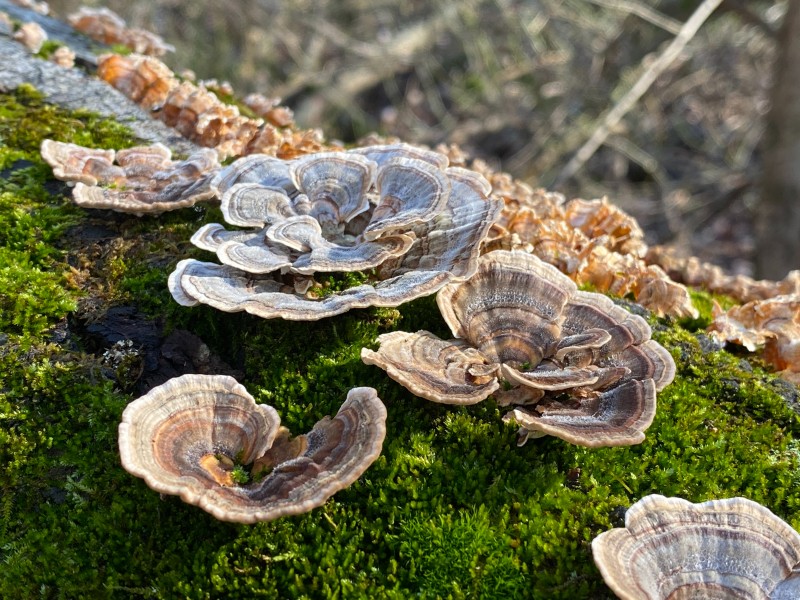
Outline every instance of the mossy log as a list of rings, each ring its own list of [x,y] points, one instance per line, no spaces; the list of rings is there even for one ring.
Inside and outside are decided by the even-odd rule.
[[[222,218],[216,208],[183,209],[164,216],[142,218],[73,208],[67,187],[55,180],[37,152],[44,137],[96,147],[124,148],[152,135],[117,116],[99,116],[105,103],[60,105],[41,60],[30,72],[7,68],[0,101],[0,492],[0,597],[313,598],[611,598],[592,560],[589,542],[601,532],[620,524],[626,508],[650,492],[696,501],[742,495],[763,504],[795,527],[800,527],[800,461],[798,391],[742,357],[716,350],[700,329],[704,322],[649,318],[656,339],[671,352],[679,368],[676,380],[659,395],[658,413],[644,443],[633,447],[589,449],[546,437],[516,448],[516,428],[501,421],[503,410],[490,400],[475,406],[452,408],[418,399],[358,358],[362,347],[374,348],[377,335],[398,329],[448,335],[432,297],[392,309],[364,309],[315,323],[287,322],[178,306],[167,293],[166,278],[178,260],[203,254],[187,242],[198,226]],[[248,526],[223,523],[174,497],[162,498],[120,467],[116,427],[129,400],[168,376],[188,371],[236,374],[259,401],[274,405],[291,431],[303,431],[336,409],[351,386],[373,386],[387,405],[389,416],[383,454],[358,482],[309,514]],[[76,76],[62,69],[56,79]]]

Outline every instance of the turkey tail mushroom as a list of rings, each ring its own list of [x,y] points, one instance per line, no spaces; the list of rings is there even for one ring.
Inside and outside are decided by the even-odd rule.
[[[664,600],[678,598],[726,598],[788,600],[800,597],[800,534],[766,508],[746,498],[733,498],[694,504],[682,499],[651,495],[636,502],[626,513],[625,527],[603,532],[592,541],[593,558],[607,585],[623,600]]]
[[[220,520],[244,523],[251,523],[304,513],[324,504],[333,494],[355,482],[380,454],[385,434],[386,409],[374,389],[364,387],[351,389],[336,416],[322,418],[308,434],[291,438],[272,407],[257,404],[242,386],[229,376],[183,375],[155,388],[126,407],[119,429],[119,445],[122,464],[133,475],[143,478],[149,487],[163,494],[178,495],[187,503],[199,506]]]

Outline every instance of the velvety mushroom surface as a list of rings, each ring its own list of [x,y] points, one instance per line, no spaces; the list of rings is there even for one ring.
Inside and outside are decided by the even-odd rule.
[[[365,306],[394,306],[435,292],[451,280],[468,277],[476,270],[480,244],[503,205],[500,200],[489,198],[490,186],[480,175],[459,168],[447,167],[447,158],[439,153],[402,144],[368,147],[346,152],[324,152],[284,161],[265,155],[248,155],[219,172],[212,182],[227,223],[247,230],[228,230],[221,224],[206,225],[191,238],[197,246],[215,253],[221,265],[194,260],[181,261],[168,280],[172,296],[183,305],[207,304],[228,312],[245,311],[267,318],[279,317],[292,320],[315,320]],[[332,279],[344,279],[357,272],[364,283],[342,285],[340,289],[325,288]]]
[[[380,454],[385,433],[386,410],[373,388],[352,388],[336,416],[323,418],[306,434],[292,438],[272,407],[257,404],[244,388],[229,376],[185,375],[170,380],[130,404],[124,412],[119,429],[119,447],[123,467],[159,493],[178,495],[187,503],[199,506],[220,520],[247,523],[253,523],[306,512],[325,503],[333,494],[353,483]]]
[[[525,252],[493,251],[481,257],[477,271],[469,280],[447,284],[436,297],[441,312],[456,339],[444,341],[425,331],[414,333],[395,332],[378,336],[379,350],[362,349],[362,361],[378,366],[416,395],[445,404],[475,404],[493,395],[500,405],[513,407],[505,418],[521,425],[519,444],[531,437],[553,435],[573,443],[591,447],[639,444],[655,415],[656,393],[672,381],[676,367],[670,354],[650,337],[652,331],[644,319],[630,313],[600,294],[578,291],[574,283],[554,267]]]
[[[746,498],[733,498],[694,504],[682,499],[651,495],[635,503],[626,513],[625,528],[612,529],[597,536],[592,543],[593,557],[607,584],[622,600],[660,600],[686,598],[786,600],[800,598],[800,534],[766,508]]]
[[[75,182],[72,199],[77,205],[88,208],[107,209],[139,215],[154,214],[189,206],[212,197],[214,193],[210,186],[211,178],[220,167],[216,151],[203,148],[182,161],[171,161],[171,152],[165,145],[140,146],[119,151],[90,149],[74,144],[48,140],[42,141],[41,156],[53,169],[54,176],[62,181]]]

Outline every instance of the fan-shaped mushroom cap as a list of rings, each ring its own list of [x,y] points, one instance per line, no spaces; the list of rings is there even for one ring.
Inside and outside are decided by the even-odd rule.
[[[379,455],[385,434],[386,410],[373,388],[353,388],[335,418],[325,417],[307,434],[291,440],[273,408],[257,404],[243,387],[227,376],[186,375],[171,380],[130,404],[124,412],[119,429],[119,446],[123,465],[129,472],[144,479],[151,488],[162,493],[179,495],[185,502],[199,506],[221,520],[250,523],[303,513],[321,505],[337,491],[353,483]],[[236,485],[230,474],[235,461],[254,466],[254,482]],[[258,471],[268,471],[262,478],[258,480]]]
[[[381,166],[394,158],[401,157],[424,161],[434,166],[439,169],[445,169],[449,162],[447,157],[441,153],[404,143],[394,143],[396,144],[375,145],[352,149],[351,153],[363,155]]]
[[[446,173],[451,182],[451,192],[446,206],[430,221],[412,228],[416,239],[410,250],[391,268],[396,275],[414,269],[447,270],[457,279],[467,278],[476,271],[481,243],[502,210],[502,200],[487,197],[491,190],[486,180],[473,172],[453,167],[447,169]]]
[[[258,184],[266,188],[283,189],[288,192],[296,189],[290,174],[289,162],[263,154],[252,154],[238,159],[221,170],[210,183],[212,187],[220,196],[237,184],[251,183]]]
[[[569,398],[563,402],[553,399],[541,402],[532,408],[518,408],[505,415],[504,420],[514,419],[521,427],[519,445],[525,444],[529,432],[538,432],[555,436],[575,444],[588,447],[599,447],[629,445],[641,443],[645,439],[644,431],[651,425],[656,409],[656,391],[653,381],[648,379],[643,381],[631,380],[600,394],[584,398]]]
[[[316,300],[312,300],[296,293],[294,289],[288,290],[282,282],[268,276],[254,277],[230,267],[188,259],[179,262],[168,281],[169,288],[175,300],[186,307],[203,303],[227,312],[245,311],[263,318],[283,318],[289,320],[316,320],[340,314],[354,308],[363,308],[369,306],[396,306],[415,298],[434,293],[450,279],[447,272],[415,271],[371,285],[365,284]]]
[[[45,139],[42,143],[40,151],[42,158],[52,167],[54,176],[63,181],[70,181],[81,182],[87,185],[96,185],[99,179],[111,182],[124,178],[124,174],[121,168],[113,165],[115,150],[88,149],[74,144]]]
[[[625,367],[631,372],[625,379],[653,379],[657,391],[660,391],[673,380],[676,372],[675,362],[669,352],[654,340],[647,340],[641,344],[630,346],[619,352],[608,356],[596,362],[599,367]]]
[[[557,391],[581,388],[594,389],[607,386],[617,382],[624,376],[629,374],[631,370],[621,367],[599,368],[593,365],[586,367],[571,367],[559,368],[555,365],[542,362],[535,369],[522,372],[506,364],[502,365],[501,371],[506,380],[513,383],[547,391]]]
[[[376,365],[385,370],[388,375],[416,395],[438,403],[461,405],[473,404],[483,400],[500,387],[496,375],[497,365],[492,365],[476,350],[467,346],[460,340],[443,341],[425,330],[416,333],[396,332],[379,335],[380,351],[376,352],[365,348],[360,352],[363,363]]]
[[[589,330],[599,329],[608,332],[610,339],[598,347],[593,347],[596,351],[592,356],[596,359],[621,350],[631,345],[640,344],[651,337],[651,329],[644,319],[627,311],[613,302],[606,296],[595,293],[579,291],[575,292],[565,308],[562,326],[562,335],[569,336],[579,334],[584,334]]]
[[[562,310],[576,289],[575,284],[555,268],[530,255],[520,252],[492,252],[480,257],[478,271],[468,281],[450,284],[442,289],[436,298],[438,306],[455,337],[464,339],[493,361],[537,365],[554,346],[560,332],[560,318]]]
[[[800,589],[800,534],[766,508],[746,498],[734,498],[694,504],[682,499],[650,495],[631,506],[626,513],[626,527],[613,529],[597,536],[592,543],[593,557],[607,585],[623,600],[653,600],[687,598],[795,599]]]
[[[272,273],[284,269],[288,269],[292,264],[292,255],[287,249],[275,244],[265,243],[263,231],[252,234],[246,239],[235,236],[219,245],[215,251],[222,264],[230,266],[256,275]]]
[[[281,421],[273,407],[257,404],[242,386],[229,376],[186,375],[170,380],[129,405],[124,412],[119,429],[119,446],[123,466],[134,475],[144,478],[150,487],[162,493],[180,495],[185,501],[210,510],[218,501],[213,492],[226,478],[216,456],[224,456],[231,460],[240,455],[239,461],[249,464],[261,456],[271,447]]]
[[[236,230],[226,230],[223,225],[216,223],[208,223],[195,232],[190,239],[191,243],[197,247],[204,250],[215,252],[223,243],[231,241],[246,242],[254,237],[260,236],[264,237],[264,232]]]
[[[296,187],[307,195],[311,204],[310,215],[320,222],[345,223],[368,208],[369,204],[366,195],[367,190],[373,185],[376,174],[376,164],[364,157],[357,154],[343,153],[319,153],[299,158],[291,164],[290,173]]]
[[[378,172],[376,182],[381,197],[362,235],[368,240],[373,240],[390,231],[407,229],[412,226],[430,219],[445,207],[451,190],[451,182],[441,170],[424,161],[401,157],[396,157],[386,162]]]
[[[221,209],[226,222],[239,226],[262,227],[297,215],[291,199],[282,188],[269,187],[256,183],[237,183],[229,188],[221,197]]]

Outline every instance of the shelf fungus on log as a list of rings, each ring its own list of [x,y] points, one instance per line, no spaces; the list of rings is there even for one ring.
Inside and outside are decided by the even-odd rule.
[[[455,339],[444,341],[425,331],[415,333],[395,332],[378,336],[379,350],[362,349],[362,361],[384,368],[391,377],[417,395],[442,404],[475,404],[493,395],[499,405],[513,407],[504,420],[514,420],[521,426],[519,443],[543,435],[554,435],[569,442],[590,447],[639,444],[655,415],[656,393],[672,381],[676,367],[670,354],[650,337],[652,332],[644,319],[628,312],[600,294],[578,291],[574,283],[556,268],[527,253],[514,251],[494,251],[481,256],[477,272],[465,281],[449,283],[437,295],[438,306]]]
[[[202,83],[196,85],[190,81],[180,81],[168,67],[152,56],[107,54],[98,57],[98,76],[165,123],[199,145],[216,149],[221,159],[257,153],[263,153],[287,159],[310,153],[333,149],[330,145],[326,145],[319,130],[296,130],[287,109],[282,110],[284,118],[274,118],[266,124],[262,118],[252,118],[241,114],[237,105],[222,102],[215,93]],[[273,107],[271,115],[277,115],[282,107]]]
[[[192,237],[193,244],[215,253],[222,265],[194,260],[181,261],[168,280],[174,298],[186,307],[203,303],[228,312],[244,311],[266,318],[316,320],[366,306],[394,306],[437,291],[451,280],[468,277],[475,271],[481,244],[503,203],[489,197],[489,185],[481,176],[459,168],[448,168],[445,156],[403,144],[358,148],[350,152],[317,153],[285,162],[266,155],[248,155],[220,171],[210,185],[220,197],[223,216],[228,223],[250,230],[227,231],[222,224],[207,224]],[[314,277],[341,277],[356,271],[363,283],[353,285],[343,278],[340,290],[325,289]]]
[[[800,534],[766,508],[746,498],[733,498],[693,504],[683,499],[649,495],[631,506],[626,513],[625,528],[616,528],[601,534],[592,541],[593,557],[606,583],[618,597],[624,600],[663,600],[681,598],[725,598],[786,600],[800,598]]]
[[[76,12],[69,15],[66,20],[76,29],[96,41],[109,45],[121,44],[126,46],[136,53],[154,56],[162,56],[168,52],[172,52],[176,49],[172,45],[165,43],[157,34],[138,28],[129,28],[124,20],[114,12],[105,7],[97,8],[82,7]]]
[[[107,209],[138,215],[158,213],[190,206],[213,197],[214,192],[210,186],[211,179],[220,167],[216,152],[210,149],[202,149],[181,161],[171,161],[171,151],[162,144],[136,147],[117,151],[88,149],[74,144],[59,142],[47,139],[41,145],[41,156],[53,169],[54,176],[63,181],[74,182],[73,199],[77,205],[88,208]]]
[[[486,243],[486,250],[520,250],[531,253],[556,267],[579,284],[589,284],[599,291],[621,296],[632,294],[638,302],[659,316],[697,317],[699,313],[692,303],[687,289],[674,281],[657,265],[647,265],[644,260],[647,250],[642,230],[633,218],[604,198],[591,200],[573,199],[568,201],[563,195],[541,189],[533,189],[503,173],[493,172],[483,161],[472,161],[471,168],[483,174],[492,184],[494,195],[503,198],[505,206]]]
[[[686,285],[702,289],[712,293],[727,295],[743,303],[767,299],[782,295],[800,294],[800,270],[790,271],[781,281],[759,280],[740,274],[730,275],[717,265],[703,262],[695,257],[683,258],[675,248],[667,246],[649,247],[646,257],[647,263],[659,266],[673,279]]]
[[[309,433],[292,438],[271,406],[257,404],[244,388],[229,376],[185,375],[170,380],[132,403],[125,409],[119,429],[119,446],[123,467],[133,475],[143,478],[149,487],[163,494],[178,495],[187,503],[199,506],[220,520],[244,523],[251,523],[304,513],[325,503],[333,494],[355,482],[380,454],[385,434],[386,409],[373,388],[364,387],[351,389],[336,416],[322,418]]]
[[[777,296],[762,300],[754,300],[743,305],[733,307],[725,311],[715,302],[713,310],[714,319],[708,328],[711,337],[722,343],[731,342],[744,346],[751,352],[763,346],[765,360],[775,367],[781,377],[800,386],[800,294],[795,293]]]

